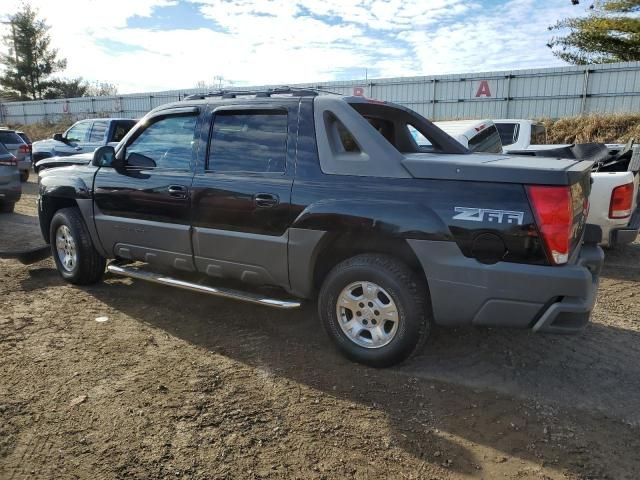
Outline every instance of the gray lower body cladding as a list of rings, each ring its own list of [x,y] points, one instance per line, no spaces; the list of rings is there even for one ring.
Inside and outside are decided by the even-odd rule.
[[[568,333],[580,330],[588,321],[595,302],[600,270],[604,257],[602,250],[595,245],[583,246],[576,264],[561,266],[540,266],[501,262],[491,265],[481,264],[476,260],[463,256],[455,243],[417,240],[408,240],[422,265],[428,280],[435,323],[445,326],[475,325],[499,327],[529,328],[541,332]]]

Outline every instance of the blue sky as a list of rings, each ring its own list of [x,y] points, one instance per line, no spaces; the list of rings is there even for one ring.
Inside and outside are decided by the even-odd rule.
[[[572,7],[570,0],[278,0],[57,0],[31,0],[51,27],[52,42],[68,60],[68,68],[62,75],[109,82],[117,85],[122,93],[185,88],[222,83],[229,85],[274,84],[365,78],[454,73],[563,65],[545,46],[552,34],[546,27],[565,17],[585,14],[586,6]],[[20,0],[3,0],[3,4],[18,4]]]

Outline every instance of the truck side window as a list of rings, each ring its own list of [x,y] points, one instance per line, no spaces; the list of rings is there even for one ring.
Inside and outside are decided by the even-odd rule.
[[[532,124],[531,129],[531,138],[530,145],[541,145],[546,144],[546,129],[544,125],[536,124]]]
[[[469,141],[468,148],[473,152],[496,153],[502,153],[502,145],[499,133],[495,125],[492,125],[471,138]]]
[[[108,127],[108,122],[104,121],[94,121],[89,138],[89,143],[96,143],[104,141],[105,134]]]
[[[192,158],[194,138],[197,114],[179,115],[165,117],[151,124],[127,146],[126,151],[127,165],[133,167],[173,169],[189,169]]]
[[[113,138],[112,141],[115,142],[120,142],[129,131],[134,125],[134,123],[129,123],[117,122],[114,128]]]
[[[515,123],[500,123],[496,124],[503,146],[512,145],[518,141],[519,133],[519,124]]]
[[[66,140],[70,142],[82,142],[86,141],[92,122],[79,122],[71,127],[66,134]]]
[[[248,172],[259,173],[272,172],[281,173],[285,172],[286,158],[287,126],[287,112],[283,110],[246,110],[244,111],[220,111],[215,113],[211,135],[207,169],[218,172]]]

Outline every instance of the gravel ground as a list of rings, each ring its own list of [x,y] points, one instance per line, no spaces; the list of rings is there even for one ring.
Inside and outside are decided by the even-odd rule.
[[[376,370],[352,364],[336,354],[318,324],[313,304],[285,313],[107,275],[103,284],[81,289],[62,282],[49,259],[27,267],[13,260],[0,260],[0,479],[48,478],[191,478],[325,478],[387,479],[391,478],[640,479],[640,304],[634,299],[640,275],[640,243],[608,253],[593,323],[578,336],[533,335],[527,332],[486,329],[435,330],[422,354],[394,369]],[[35,219],[35,184],[29,183],[15,214],[0,216],[0,250],[40,242]]]

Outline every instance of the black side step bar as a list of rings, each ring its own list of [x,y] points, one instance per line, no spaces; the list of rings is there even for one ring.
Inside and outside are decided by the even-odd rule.
[[[110,262],[107,267],[107,271],[114,274],[174,287],[226,298],[247,302],[279,309],[294,309],[300,307],[301,303],[297,301],[275,299],[266,297],[257,293],[246,292],[203,285],[174,278],[153,272],[147,271],[137,267],[122,264],[118,262]]]

